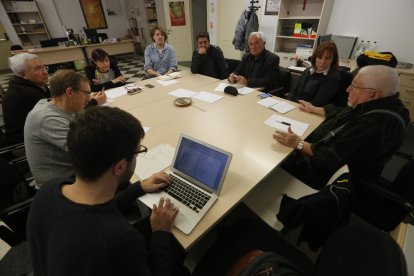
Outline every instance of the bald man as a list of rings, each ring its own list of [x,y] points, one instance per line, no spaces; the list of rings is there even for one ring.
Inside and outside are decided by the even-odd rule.
[[[284,169],[306,184],[316,189],[322,189],[335,172],[344,165],[348,165],[349,171],[353,180],[374,180],[381,175],[384,165],[401,144],[404,138],[406,126],[409,122],[409,113],[400,100],[398,91],[399,83],[399,77],[396,71],[392,68],[384,66],[368,66],[361,69],[347,89],[348,94],[348,107],[340,110],[331,105],[323,107],[316,107],[306,101],[299,101],[301,110],[325,116],[326,120],[305,140],[291,131],[286,132],[276,131],[272,137],[279,143],[297,150],[282,164]]]

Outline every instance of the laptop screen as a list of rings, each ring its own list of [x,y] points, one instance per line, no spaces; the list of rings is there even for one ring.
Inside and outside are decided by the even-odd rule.
[[[173,165],[173,168],[185,174],[209,187],[211,189],[217,191],[223,179],[227,169],[229,160],[231,156],[213,148],[189,139],[185,137],[182,137]]]

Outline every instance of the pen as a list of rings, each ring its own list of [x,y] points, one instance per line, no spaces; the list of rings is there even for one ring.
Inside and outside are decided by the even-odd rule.
[[[281,121],[276,121],[279,123],[289,126],[291,126],[291,124],[287,122]]]

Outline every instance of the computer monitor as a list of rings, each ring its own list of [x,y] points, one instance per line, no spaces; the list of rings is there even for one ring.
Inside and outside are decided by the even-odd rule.
[[[339,58],[346,59],[350,59],[354,50],[358,37],[348,36],[336,35],[332,35],[332,39],[335,43],[336,45],[338,50],[338,54]]]
[[[322,34],[324,35],[319,35],[318,37],[317,46],[318,46],[322,43],[326,41],[328,41],[332,40],[332,34]]]
[[[83,28],[84,32],[87,37],[92,43],[96,43],[98,40],[98,34],[96,29],[93,29]]]

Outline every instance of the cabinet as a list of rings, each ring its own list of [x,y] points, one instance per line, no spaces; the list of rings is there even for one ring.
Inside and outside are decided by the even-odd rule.
[[[414,123],[414,71],[413,69],[409,70],[406,72],[400,72],[403,70],[399,69],[400,75],[400,88],[399,90],[400,94],[400,98],[403,103],[410,113],[410,121]]]
[[[280,0],[280,7],[276,33],[275,50],[277,52],[282,52],[295,53],[298,45],[306,45],[314,49],[316,48],[317,34],[325,34],[326,29],[332,7],[332,0]],[[295,23],[301,23],[302,27],[305,31],[294,36]]]
[[[45,24],[43,18],[37,5],[36,1],[20,1],[2,0],[3,7],[4,7],[12,25],[21,42],[22,46],[28,46],[39,45],[41,40],[46,40],[51,38]]]

